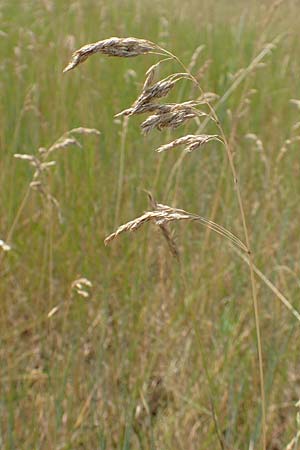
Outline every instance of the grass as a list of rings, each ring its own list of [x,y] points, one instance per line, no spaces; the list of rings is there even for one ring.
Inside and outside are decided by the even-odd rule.
[[[21,7],[17,1],[2,2],[1,46],[1,193],[0,238],[5,240],[32,177],[32,168],[13,158],[13,153],[32,153],[42,146],[49,146],[63,133],[80,125],[101,130],[101,136],[80,136],[83,149],[71,148],[57,155],[57,164],[50,179],[51,193],[59,199],[64,219],[61,225],[54,214],[50,218],[39,195],[32,192],[18,220],[10,243],[13,249],[1,260],[0,448],[91,449],[174,449],[239,449],[260,448],[261,416],[254,324],[247,267],[223,241],[195,225],[175,225],[181,257],[181,269],[169,256],[168,249],[158,232],[138,232],[133,240],[127,235],[106,249],[102,240],[115,228],[122,127],[112,116],[134,102],[146,69],[157,60],[153,55],[126,61],[95,56],[67,77],[61,74],[74,47],[111,36],[135,36],[161,42],[188,64],[197,45],[205,44],[196,67],[212,60],[201,81],[203,88],[221,95],[232,85],[232,74],[250,63],[266,42],[283,35],[275,49],[264,59],[265,65],[246,78],[218,110],[226,134],[234,144],[235,159],[248,218],[255,263],[299,311],[300,278],[298,232],[299,161],[297,143],[285,143],[299,132],[291,127],[299,120],[299,108],[289,100],[299,96],[299,45],[297,37],[298,2],[286,1],[271,15],[268,2],[213,2],[190,2],[179,7],[175,1],[158,3],[114,2],[109,6],[95,2],[34,2],[27,0]],[[143,189],[151,189],[159,200],[215,220],[242,237],[238,208],[224,152],[216,145],[189,155],[171,180],[170,173],[181,154],[180,148],[160,156],[152,150],[171,140],[167,131],[142,137],[138,129],[139,117],[130,119],[124,150],[124,175],[118,216],[121,224],[149,208]],[[299,324],[264,284],[258,282],[265,376],[269,450],[285,449],[297,432],[295,403],[299,400]],[[88,300],[71,289],[73,281],[84,276],[93,283]],[[170,97],[170,101],[184,101],[190,94],[190,84],[182,82]],[[254,139],[245,138],[251,132],[261,140],[264,152]],[[178,8],[178,15],[168,16],[170,6]],[[243,97],[252,99],[243,105],[244,114],[239,114]],[[48,319],[48,313],[58,305],[58,312]],[[258,90],[249,97],[248,90]]]

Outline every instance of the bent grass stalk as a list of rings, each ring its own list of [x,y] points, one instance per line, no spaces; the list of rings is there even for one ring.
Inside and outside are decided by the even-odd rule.
[[[204,114],[208,117],[198,128],[198,133],[203,131],[209,120],[214,120],[221,136],[200,134],[184,136],[170,143],[159,147],[156,151],[161,152],[182,145],[186,145],[186,151],[182,153],[170,173],[167,185],[167,191],[169,191],[173,177],[189,151],[191,151],[212,140],[218,140],[224,144],[232,176],[241,218],[244,235],[245,243],[222,226],[200,216],[185,211],[154,203],[153,211],[147,212],[138,218],[120,226],[117,230],[105,239],[106,245],[124,231],[135,231],[147,222],[152,222],[161,227],[172,221],[183,220],[198,221],[216,233],[220,234],[234,245],[239,256],[249,265],[255,323],[259,370],[262,419],[262,445],[264,450],[266,449],[266,409],[263,362],[258,302],[255,279],[255,274],[267,285],[299,321],[300,315],[280,292],[254,264],[247,222],[236,168],[234,163],[231,145],[227,139],[222,126],[218,118],[216,110],[223,104],[239,85],[258,65],[263,58],[274,48],[274,44],[278,43],[278,38],[271,44],[266,45],[253,61],[239,75],[213,108],[203,92],[198,81],[185,66],[178,57],[165,49],[151,42],[134,38],[113,38],[85,46],[74,53],[71,61],[64,71],[70,70],[96,52],[104,53],[110,56],[136,56],[140,54],[152,53],[166,57],[150,67],[146,74],[147,77],[141,94],[132,106],[118,114],[128,116],[150,112],[156,113],[143,123],[148,133],[154,128],[175,128],[197,115],[194,110],[197,100],[193,105],[181,104],[194,109],[185,109],[183,114],[177,114],[180,110],[180,104],[174,104],[175,111],[168,105],[157,105],[156,100],[167,95],[177,81],[183,78],[190,79],[198,88],[204,101],[198,104],[207,104],[210,114]],[[156,69],[162,62],[172,59],[183,68],[184,72],[170,75],[164,79],[152,85]]]
[[[128,127],[128,117],[124,117],[123,120],[122,124],[121,139],[120,158],[119,165],[119,172],[117,190],[117,195],[115,211],[115,226],[116,226],[119,220],[119,214],[121,205],[123,189],[124,176],[125,164],[125,152],[126,142]]]

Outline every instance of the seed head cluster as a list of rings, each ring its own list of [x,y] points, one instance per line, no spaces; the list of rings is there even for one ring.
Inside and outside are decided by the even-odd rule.
[[[110,56],[128,57],[141,55],[147,53],[165,53],[165,58],[152,65],[146,72],[146,77],[140,94],[131,107],[120,112],[115,116],[131,116],[146,113],[151,114],[141,123],[141,129],[144,134],[149,134],[152,130],[175,129],[184,124],[190,119],[199,119],[199,117],[206,116],[210,119],[215,120],[210,115],[198,109],[199,106],[207,104],[214,94],[203,94],[196,100],[179,103],[158,103],[159,99],[166,97],[178,82],[183,79],[193,80],[192,76],[187,72],[172,74],[156,82],[154,80],[158,68],[163,62],[173,58],[171,54],[149,41],[143,39],[129,38],[113,38],[105,40],[83,46],[74,53],[70,62],[63,72],[71,70],[84,61],[91,55],[95,53],[100,53]],[[179,253],[173,236],[168,227],[169,223],[174,221],[189,220],[198,221],[218,233],[226,237],[244,250],[246,248],[242,242],[226,229],[200,216],[194,215],[185,211],[157,203],[150,194],[151,211],[146,212],[137,218],[122,225],[105,239],[106,245],[123,233],[136,231],[145,224],[151,222],[158,226],[167,242],[173,256],[178,257]],[[161,152],[183,145],[187,152],[195,150],[211,141],[217,141],[224,143],[218,135],[210,134],[202,134],[196,135],[188,134],[159,147],[156,151]],[[53,152],[59,144],[63,147],[63,143],[59,142],[47,153]],[[67,146],[72,137],[68,136],[65,145]]]
[[[64,70],[64,72],[70,71],[78,65],[86,60],[87,58],[96,53],[101,53],[108,56],[125,57],[132,57],[156,51],[156,45],[148,40],[138,39],[133,37],[123,38],[113,37],[108,39],[107,39],[85,45],[73,53],[71,60]]]

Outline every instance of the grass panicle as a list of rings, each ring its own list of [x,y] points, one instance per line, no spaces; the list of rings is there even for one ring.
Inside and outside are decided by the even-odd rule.
[[[117,238],[121,234],[125,232],[134,232],[136,231],[145,224],[151,222],[159,226],[165,226],[171,222],[186,221],[194,221],[199,222],[230,241],[235,245],[247,253],[248,250],[244,243],[228,230],[220,225],[198,215],[190,213],[184,210],[154,202],[152,211],[148,211],[135,219],[128,222],[118,227],[116,231],[108,236],[105,240],[105,245],[107,245]]]
[[[71,60],[62,72],[68,72],[86,60],[92,55],[98,53],[109,56],[122,57],[133,57],[152,52],[153,53],[158,48],[153,43],[147,40],[134,38],[134,37],[123,38],[114,37],[85,45],[73,53]]]
[[[135,231],[147,222],[153,222],[158,225],[164,225],[172,221],[187,220],[198,220],[205,223],[213,230],[237,244],[249,254],[249,264],[257,343],[262,411],[262,447],[266,450],[266,409],[262,349],[257,295],[254,272],[254,264],[244,206],[238,180],[238,176],[234,161],[231,147],[226,137],[215,110],[207,99],[206,104],[210,111],[206,120],[213,119],[220,133],[215,135],[200,134],[183,136],[167,144],[161,146],[157,149],[158,153],[183,145],[188,153],[195,150],[211,141],[218,141],[224,144],[234,182],[245,238],[245,244],[230,232],[214,222],[190,214],[185,211],[157,204],[155,210],[147,212],[137,218],[118,227],[116,231],[105,239],[106,245],[123,233]],[[147,72],[142,92],[138,98],[130,108],[123,111],[118,115],[131,116],[145,111],[145,105],[151,104],[157,100],[166,96],[180,79],[190,79],[199,90],[201,98],[205,98],[205,94],[200,86],[198,81],[189,71],[177,56],[161,47],[157,46],[161,53],[177,62],[183,68],[184,72],[172,74],[152,85],[157,65],[152,65]],[[139,53],[135,49],[131,55],[127,48],[128,53],[123,54],[123,39],[119,38],[113,38],[86,46],[74,53],[72,60],[65,70],[70,70],[83,61],[91,54],[98,52],[104,53],[103,49],[107,48],[106,54],[117,56],[135,56],[154,50],[155,44],[149,47],[142,45],[143,50]],[[155,128],[159,130],[166,128],[176,128],[191,118],[196,118],[196,113],[187,108],[164,113],[157,112],[145,120],[141,126],[143,133],[147,134]],[[122,49],[118,49],[120,44]],[[136,40],[143,42],[145,40]]]
[[[2,2],[0,40],[3,96],[0,133],[2,189],[0,234],[1,358],[0,443],[7,449],[36,448],[167,449],[297,449],[299,445],[299,325],[300,247],[296,245],[298,233],[296,192],[299,188],[299,76],[298,6],[296,0],[261,2],[207,2],[172,5],[180,12],[175,20],[168,14],[169,2],[131,2],[124,10],[116,0],[100,6],[97,0],[72,2],[67,6],[57,0],[46,0],[37,5],[33,0],[26,0],[19,9],[14,2]],[[150,207],[142,207],[139,191],[145,186],[158,196],[160,203],[148,192]],[[119,37],[96,41],[117,32],[151,39]],[[55,70],[70,59],[65,71],[78,70],[77,77]],[[96,71],[89,64],[77,67],[95,54]],[[98,142],[98,127],[106,132]],[[87,137],[92,136],[90,145],[84,145]],[[101,243],[106,235],[108,248]],[[96,126],[91,129],[77,124]]]
[[[223,143],[222,139],[217,135],[187,135],[179,138],[167,144],[164,144],[155,150],[159,153],[170,150],[179,146],[183,146],[187,152],[191,152],[195,150],[212,141],[217,141]]]

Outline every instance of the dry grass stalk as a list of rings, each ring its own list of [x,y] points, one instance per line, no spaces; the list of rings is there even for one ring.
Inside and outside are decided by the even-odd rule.
[[[185,150],[188,152],[191,152],[211,141],[217,141],[223,143],[223,141],[220,136],[216,135],[186,135],[175,140],[167,144],[160,146],[156,151],[160,153],[161,152],[172,149],[179,146],[185,146]]]
[[[144,54],[153,52],[159,48],[153,43],[147,40],[139,39],[133,37],[123,38],[113,37],[108,39],[85,45],[73,53],[71,60],[63,71],[64,73],[73,69],[78,65],[86,60],[87,58],[96,53],[100,53],[108,56],[125,57],[133,57]]]
[[[281,302],[291,313],[300,323],[300,314],[291,303],[267,277],[254,265],[254,271],[255,273],[263,282],[276,296]],[[249,258],[238,250],[237,248],[233,247],[233,249],[238,256],[247,264],[250,265],[250,263]]]
[[[180,256],[178,248],[176,243],[174,237],[173,233],[171,232],[166,224],[159,224],[159,227],[165,240],[166,240],[168,247],[172,256],[177,259],[178,262],[180,260]]]

